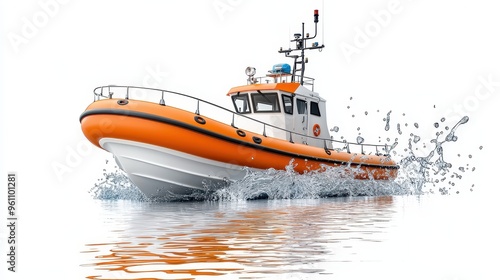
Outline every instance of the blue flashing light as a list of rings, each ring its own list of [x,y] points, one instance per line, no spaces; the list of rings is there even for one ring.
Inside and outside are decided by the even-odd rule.
[[[283,63],[282,64],[278,64],[274,65],[272,69],[272,73],[280,73],[291,74],[291,66],[289,64]]]

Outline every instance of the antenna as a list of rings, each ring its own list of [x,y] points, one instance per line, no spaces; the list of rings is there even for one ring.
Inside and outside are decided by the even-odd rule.
[[[322,22],[322,28],[321,26],[322,30],[322,36],[321,34],[322,40],[322,45],[324,45],[324,29],[325,31],[324,26],[324,19]],[[322,0],[322,9],[323,13],[325,11],[324,6],[324,0]]]
[[[290,46],[288,50],[283,50],[283,48],[280,48],[279,53],[284,53],[286,57],[294,58],[294,63],[292,77],[292,82],[294,82],[297,76],[301,85],[303,85],[304,81],[305,64],[309,61],[305,57],[305,50],[310,50],[317,49],[321,51],[324,47],[324,43],[320,46],[318,42],[314,42],[311,46],[307,47],[307,41],[316,38],[317,34],[317,24],[319,20],[319,14],[318,10],[314,10],[314,19],[315,29],[314,36],[310,37],[309,33],[305,33],[305,26],[302,22],[302,33],[294,33],[294,39],[290,40],[290,42],[295,42],[295,49],[290,48]],[[290,54],[295,51],[300,51],[300,55],[292,55]],[[300,71],[300,76],[296,74]],[[299,64],[300,68],[297,67]]]

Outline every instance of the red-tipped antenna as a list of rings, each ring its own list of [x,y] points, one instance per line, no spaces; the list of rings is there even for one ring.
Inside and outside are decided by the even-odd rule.
[[[294,82],[297,75],[302,86],[304,83],[304,75],[306,63],[308,62],[304,52],[315,49],[321,51],[324,45],[319,45],[317,41],[308,46],[306,43],[309,40],[316,38],[317,34],[317,24],[319,21],[319,10],[315,9],[314,12],[314,36],[310,37],[309,33],[305,33],[304,27],[304,23],[302,23],[302,33],[295,33],[294,36],[295,38],[290,41],[295,42],[296,48],[292,49],[290,48],[287,50],[280,48],[279,53],[284,53],[286,57],[294,58],[294,64],[292,72],[292,82]],[[299,51],[301,55],[292,55],[291,53],[295,51]]]

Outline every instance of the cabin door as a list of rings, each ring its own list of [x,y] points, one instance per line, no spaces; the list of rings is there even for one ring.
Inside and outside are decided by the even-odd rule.
[[[301,134],[308,135],[308,122],[309,124],[308,115],[308,104],[307,100],[299,98],[296,98],[297,115],[295,119],[295,129],[297,133]],[[298,139],[296,141],[304,144],[307,143],[307,137],[297,135]]]

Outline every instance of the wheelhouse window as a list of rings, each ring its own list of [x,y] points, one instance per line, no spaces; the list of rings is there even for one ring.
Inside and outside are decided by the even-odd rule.
[[[297,99],[296,98],[297,106],[297,110],[298,114],[307,114],[307,102],[305,100]]]
[[[288,114],[293,114],[293,100],[291,96],[286,95],[282,95],[283,104],[284,108],[284,112]]]
[[[252,99],[254,112],[280,112],[280,109],[278,95],[277,93],[252,93],[251,95]]]
[[[319,108],[319,104],[316,102],[312,102],[310,103],[310,107],[311,113],[312,115],[321,116]]]
[[[233,95],[232,97],[233,103],[235,107],[236,112],[242,114],[249,113],[251,112],[248,94],[240,94],[236,95]]]

